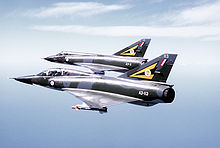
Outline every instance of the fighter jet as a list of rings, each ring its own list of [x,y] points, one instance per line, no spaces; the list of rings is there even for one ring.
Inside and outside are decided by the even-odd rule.
[[[102,74],[104,74],[104,71],[112,71],[125,72],[134,68],[138,66],[147,61],[148,60],[143,58],[143,57],[150,42],[150,39],[143,39],[119,51],[112,55],[108,55],[92,54],[88,53],[70,52],[62,52],[56,55],[51,56],[44,58],[44,59],[48,61],[61,63],[75,65],[82,66],[86,67],[90,69],[95,73]]]
[[[169,74],[177,56],[176,54],[164,54],[127,72],[123,74],[118,77],[111,77],[89,73],[71,70],[63,69],[50,69],[42,72],[36,75],[19,77],[14,79],[28,84],[34,84],[58,90],[68,92],[76,97],[84,103],[81,105],[72,106],[72,109],[81,110],[89,110],[98,111],[101,113],[107,112],[107,107],[123,103],[129,103],[144,106],[150,106],[154,105],[158,103],[170,103],[174,100],[175,94],[173,87],[173,85],[166,83]]]

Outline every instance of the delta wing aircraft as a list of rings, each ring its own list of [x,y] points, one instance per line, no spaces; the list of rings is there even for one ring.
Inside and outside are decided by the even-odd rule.
[[[112,55],[103,55],[86,53],[72,52],[62,52],[56,55],[51,56],[44,58],[44,59],[48,61],[61,63],[75,65],[82,66],[86,67],[90,69],[95,73],[104,74],[104,71],[112,71],[125,72],[134,68],[138,66],[147,61],[148,60],[143,58],[143,57],[149,45],[150,41],[150,39],[143,39],[119,51]]]
[[[66,69],[50,69],[42,72],[36,75],[26,76],[15,78],[15,80],[29,84],[34,84],[50,88],[68,92],[72,94],[84,103],[81,105],[77,105],[72,107],[73,109],[82,110],[90,110],[99,111],[100,113],[107,112],[107,107],[123,103],[130,103],[138,105],[146,106],[150,106],[154,105],[158,103],[170,103],[174,100],[175,92],[172,85],[166,83],[169,74],[177,56],[176,54],[164,54],[127,72],[116,78],[112,77],[108,77],[103,75],[99,75]]]

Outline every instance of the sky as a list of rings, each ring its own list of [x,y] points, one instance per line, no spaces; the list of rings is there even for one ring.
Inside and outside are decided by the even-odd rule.
[[[0,77],[1,82],[0,91],[0,148],[22,147],[20,148],[30,147],[36,148],[53,147],[148,147],[214,147],[219,147],[220,127],[220,118],[218,114],[220,107],[219,93],[220,89],[220,81],[219,77],[220,69],[220,0],[212,0],[185,1],[177,0],[119,0],[77,1],[41,0],[37,1],[31,0],[13,0],[9,1],[0,1],[0,45],[1,59],[0,66],[1,70]],[[173,84],[176,94],[174,102],[170,104],[159,104],[152,107],[143,107],[130,104],[124,104],[110,107],[107,114],[100,115],[99,113],[90,111],[74,111],[70,107],[81,102],[71,95],[67,93],[40,87],[23,84],[8,78],[36,74],[46,69],[57,67],[70,68],[87,71],[88,69],[52,63],[40,59],[64,51],[72,51],[103,54],[110,55],[142,38],[151,38],[151,42],[146,53],[145,58],[151,59],[165,53],[176,53],[178,56],[167,82]],[[111,76],[118,75],[113,73],[107,73]]]

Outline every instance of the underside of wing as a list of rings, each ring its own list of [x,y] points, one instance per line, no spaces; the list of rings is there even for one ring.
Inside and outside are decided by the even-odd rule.
[[[141,100],[143,101],[138,101],[130,102],[128,102],[132,104],[139,105],[149,107],[155,105],[162,102],[160,101],[162,100],[157,100],[149,102],[150,101],[145,101]]]
[[[114,66],[101,64],[89,63],[74,63],[77,65],[85,67],[90,69],[95,72],[104,71],[112,71],[125,72],[129,70],[126,68]]]
[[[140,99],[135,98],[122,95],[112,93],[104,92],[93,90],[89,90],[73,88],[66,88],[62,89],[70,93],[75,96],[82,101],[87,104],[89,108],[101,109],[105,107],[105,108],[109,106],[118,105],[116,104],[126,103],[130,102],[139,101]]]

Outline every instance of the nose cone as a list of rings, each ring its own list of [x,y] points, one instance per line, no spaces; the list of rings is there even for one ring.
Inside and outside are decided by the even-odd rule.
[[[30,77],[20,77],[16,78],[13,78],[16,80],[20,82],[22,82],[28,84],[34,84],[32,82],[32,78]]]
[[[44,58],[44,59],[51,62],[55,62],[55,60],[53,56],[51,56]]]

